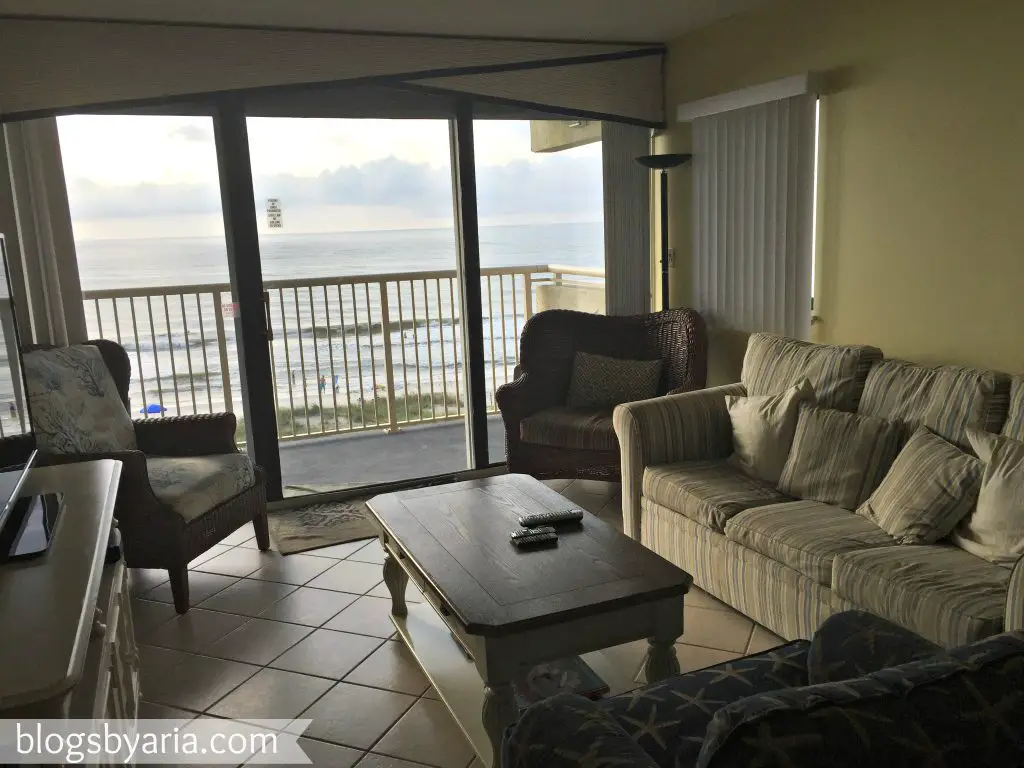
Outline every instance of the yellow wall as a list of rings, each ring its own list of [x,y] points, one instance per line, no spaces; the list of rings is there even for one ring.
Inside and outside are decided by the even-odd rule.
[[[679,103],[807,71],[824,72],[820,238],[820,323],[814,331],[821,341],[876,344],[888,355],[925,362],[966,364],[1014,371],[1024,371],[1024,2],[1020,0],[783,0],[764,9],[733,18],[687,36],[670,45],[666,101],[672,114]],[[687,303],[686,258],[689,252],[688,170],[673,175],[673,243],[678,255],[673,294],[676,305]],[[735,379],[744,341],[713,339],[712,380]],[[689,127],[673,123],[661,146],[672,151],[689,150]]]

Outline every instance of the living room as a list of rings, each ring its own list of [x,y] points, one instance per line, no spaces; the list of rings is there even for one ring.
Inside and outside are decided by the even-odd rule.
[[[185,7],[175,21],[529,39],[643,41],[631,50],[664,44],[663,121],[620,166],[601,148],[605,168],[604,247],[600,282],[610,309],[567,333],[564,319],[534,338],[514,318],[509,335],[517,370],[492,385],[467,362],[460,380],[466,428],[443,447],[427,436],[408,451],[448,460],[447,482],[405,480],[367,493],[333,487],[334,497],[274,500],[246,493],[260,484],[247,450],[267,456],[267,443],[235,429],[276,419],[235,401],[231,419],[205,414],[206,427],[160,433],[164,424],[195,416],[136,413],[148,390],[137,381],[146,329],[118,350],[101,349],[114,405],[131,397],[137,449],[160,462],[190,442],[236,458],[217,466],[232,474],[242,499],[208,529],[215,532],[178,540],[170,527],[149,538],[152,567],[127,567],[123,586],[132,637],[112,651],[134,683],[109,682],[125,700],[116,707],[70,694],[71,716],[168,722],[200,732],[209,722],[246,734],[253,720],[278,721],[315,765],[431,767],[769,764],[1020,765],[1024,542],[1019,467],[1011,458],[1024,437],[1024,353],[1016,334],[1024,226],[1014,208],[1024,162],[1017,148],[1024,108],[1013,96],[1023,65],[1024,7],[1011,0],[766,0],[718,8],[719,17],[702,16],[697,3],[644,3],[647,15],[612,5],[559,13],[538,3],[512,16],[461,6],[461,24],[444,15],[385,25],[382,17],[270,16],[265,8],[216,19]],[[792,273],[765,259],[707,281],[707,123],[723,101],[755,108],[767,88],[814,111],[813,197],[778,193],[789,202],[793,239],[779,250],[806,259]],[[596,455],[585,449],[594,432],[576,429],[570,443],[531,454],[514,451],[526,432],[497,412],[555,357],[530,344],[564,341],[565,393],[579,338],[586,351],[627,359],[645,343],[695,367],[681,389],[607,412],[607,440]],[[790,435],[766,480],[761,456],[713,497],[727,457],[739,447],[741,401],[772,397]],[[95,516],[80,535],[99,539],[111,516],[118,516],[123,539],[136,530],[113,498],[129,487],[134,505],[151,503],[135,486],[131,458],[62,476]],[[358,504],[375,528],[345,543],[283,552],[280,518],[318,504]],[[521,710],[511,682],[539,659],[583,661],[584,684],[564,684],[554,690],[601,689],[603,699],[563,693]],[[586,543],[565,525],[554,549],[522,550],[507,544],[520,512],[584,511]],[[612,217],[607,182],[615,171],[643,187],[643,220],[651,225],[637,238]],[[456,240],[485,241],[466,218],[466,123],[452,117]],[[364,451],[438,426],[390,423],[400,400],[390,386],[369,392],[379,431]],[[823,490],[816,455],[855,452],[869,425],[874,448],[864,448],[848,491]],[[256,365],[242,337],[263,320],[262,286],[237,276],[240,368]],[[662,244],[659,173],[629,176],[635,154],[695,156],[666,172],[669,240]],[[805,376],[820,409],[842,414],[842,430],[818,442],[809,423],[797,426]],[[668,309],[676,331],[650,341],[612,315]],[[591,267],[558,273],[559,257],[531,279],[556,291],[595,288]],[[382,288],[394,308],[416,298],[413,279],[423,279],[423,306],[456,324],[454,298],[427,298],[427,279],[402,274],[410,289]],[[389,326],[367,293],[364,319],[325,298],[325,325]],[[492,100],[490,118],[543,122],[545,116],[516,96]],[[225,229],[247,230],[252,186],[224,199]],[[63,342],[42,330],[61,293],[34,309],[21,342]],[[942,493],[924,502],[907,499],[931,480],[913,473],[943,455]],[[465,348],[482,361],[494,340],[467,322]],[[566,131],[599,122],[598,110],[557,114]],[[219,163],[239,122],[214,117]],[[13,718],[69,717],[12,698]],[[731,291],[765,310],[754,318],[731,315]],[[14,0],[0,1],[0,23],[38,12]],[[65,599],[102,604],[109,589],[84,587]],[[770,529],[752,510],[784,507],[785,523]],[[67,465],[35,469],[38,493]],[[1000,452],[1011,454],[1002,485],[989,480]],[[980,546],[981,509],[1001,508]],[[20,231],[10,204],[0,205],[4,232]],[[274,757],[248,754],[218,764],[272,763]],[[36,251],[22,217],[21,253]],[[462,537],[488,543],[480,551],[459,550]],[[51,631],[59,617],[41,617],[32,632]],[[79,568],[103,569],[103,548]],[[209,758],[174,756],[178,764],[206,764]],[[668,257],[668,299],[663,296],[662,259]],[[388,341],[405,351],[404,325]],[[463,463],[463,442],[483,463]],[[5,640],[8,659],[30,659]],[[3,457],[23,462],[25,442]],[[101,17],[138,18],[114,7]],[[122,393],[119,355],[129,361]],[[242,255],[253,241],[227,243]]]

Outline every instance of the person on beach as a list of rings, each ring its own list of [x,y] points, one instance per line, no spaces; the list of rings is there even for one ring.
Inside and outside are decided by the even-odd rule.
[[[325,392],[327,384],[327,380],[325,375],[321,375],[319,379],[319,392],[322,396]]]

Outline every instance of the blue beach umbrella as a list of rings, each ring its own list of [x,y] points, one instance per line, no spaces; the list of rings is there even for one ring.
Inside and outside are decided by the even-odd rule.
[[[166,409],[162,406],[156,403],[152,403],[147,406],[139,410],[140,413],[145,414],[158,414],[163,413]]]

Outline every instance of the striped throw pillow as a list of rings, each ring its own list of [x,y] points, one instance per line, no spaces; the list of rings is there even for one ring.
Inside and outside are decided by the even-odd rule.
[[[873,492],[888,470],[898,450],[900,431],[898,426],[877,417],[857,414],[803,404],[801,408],[793,443],[778,485],[779,491],[798,498],[822,502],[852,511]]]
[[[962,519],[969,514],[977,501],[983,468],[979,461],[924,427],[919,427],[900,452],[878,488],[857,510],[858,514],[870,520],[903,544],[932,544],[948,536]]]

